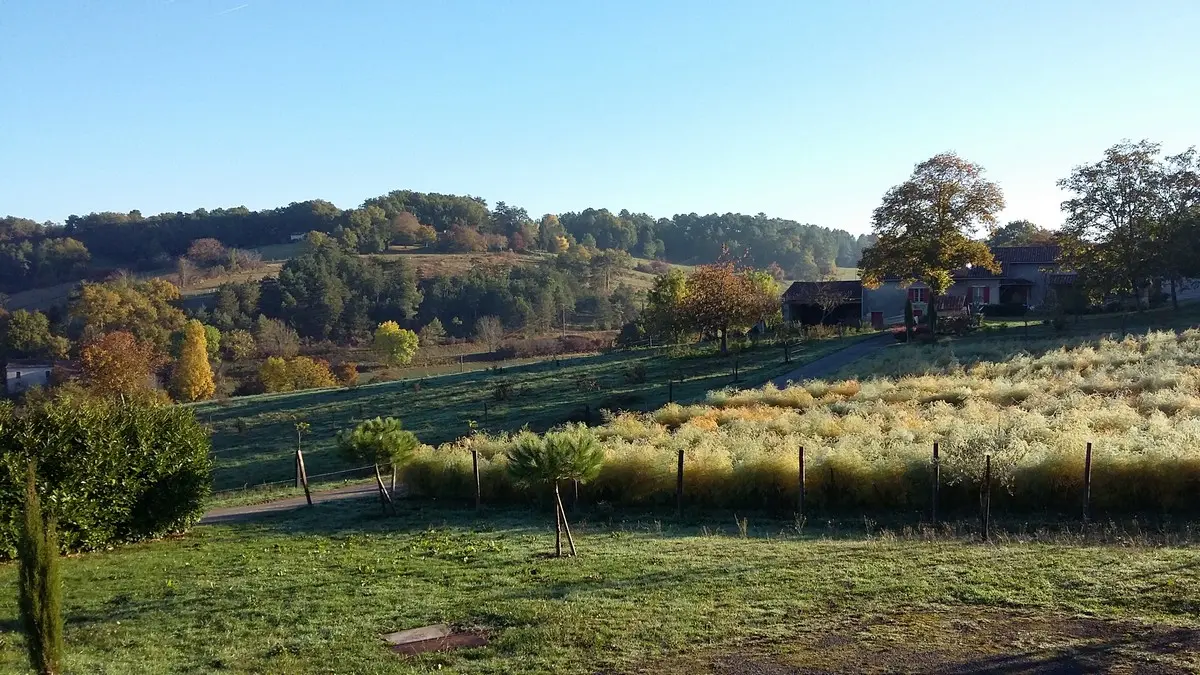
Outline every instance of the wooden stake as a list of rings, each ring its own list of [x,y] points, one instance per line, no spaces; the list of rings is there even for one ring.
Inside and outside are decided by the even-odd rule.
[[[798,506],[798,514],[803,518],[806,493],[806,476],[805,449],[800,445],[798,453],[798,462],[799,472],[798,479],[799,483]]]
[[[557,480],[555,486],[556,507],[563,526],[568,542],[572,557],[577,555],[576,550],[565,511],[558,488]]]
[[[940,466],[939,445],[936,441],[933,445],[933,477],[932,498],[931,519],[935,527],[938,522],[938,508],[940,485]]]
[[[310,507],[314,504],[311,495],[304,462],[301,450],[298,449],[296,455],[298,474],[304,490],[307,503]]]
[[[378,463],[374,466],[378,489],[380,493],[381,505],[385,515],[389,507],[394,515],[396,511],[392,498],[387,489],[383,481],[379,466]]]
[[[479,464],[479,451],[473,448],[471,452],[472,456],[473,473],[475,492],[475,507],[476,511],[481,510],[481,486]]]
[[[990,498],[991,476],[991,454],[985,455],[985,473],[983,490],[984,492],[984,500],[982,516],[982,536],[984,542],[989,541],[990,535]]]
[[[677,496],[677,517],[681,517],[682,513],[683,494],[684,486],[684,450],[680,449],[678,452],[676,498]]]
[[[673,379],[668,379],[668,404],[673,403]]]
[[[396,490],[396,486],[398,473],[398,468],[394,463],[391,467],[390,489],[393,493]]]
[[[1090,500],[1092,456],[1092,443],[1088,442],[1086,447],[1084,475],[1083,514],[1083,522],[1088,523],[1090,515]]]

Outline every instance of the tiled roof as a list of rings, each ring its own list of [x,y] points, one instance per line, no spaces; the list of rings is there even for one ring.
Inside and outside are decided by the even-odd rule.
[[[862,294],[862,280],[847,280],[845,281],[815,282],[794,282],[783,295],[784,299],[803,301],[810,298],[815,294],[824,290],[838,294],[842,294],[855,300],[861,300]]]
[[[1054,273],[1047,275],[1047,283],[1050,285],[1071,285],[1075,283],[1078,275],[1072,272],[1073,273]]]
[[[1057,262],[1060,254],[1060,247],[1056,245],[1043,245],[1039,246],[1028,246],[996,247],[992,249],[993,256],[998,261],[1005,264],[1053,264]]]

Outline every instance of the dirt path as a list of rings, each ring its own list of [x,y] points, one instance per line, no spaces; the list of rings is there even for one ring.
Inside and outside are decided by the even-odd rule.
[[[871,353],[896,343],[895,339],[889,331],[882,334],[867,338],[845,348],[810,362],[782,376],[773,379],[771,383],[780,388],[786,387],[789,382],[801,382],[805,380],[827,377],[849,364]]]
[[[199,524],[217,524],[249,520],[262,515],[295,510],[307,506],[306,499],[302,496],[258,504],[219,508],[211,510],[203,516]],[[378,492],[374,481],[348,485],[333,489],[311,493],[314,505],[324,503],[375,496]]]

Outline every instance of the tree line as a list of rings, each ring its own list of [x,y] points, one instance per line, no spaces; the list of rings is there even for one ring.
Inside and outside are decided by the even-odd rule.
[[[632,255],[684,264],[713,263],[725,248],[746,253],[757,267],[778,266],[781,277],[813,279],[836,268],[856,266],[863,247],[870,243],[870,237],[758,214],[682,214],[663,219],[624,210],[593,209],[534,218],[524,209],[499,201],[493,208],[477,197],[400,190],[365,200],[359,208],[342,209],[325,200],[311,200],[258,211],[240,207],[144,215],[140,212],[103,212],[69,216],[64,223],[40,223],[12,216],[0,220],[0,288],[10,291],[91,276],[99,278],[118,269],[144,271],[166,269],[185,256],[196,240],[212,240],[233,251],[289,242],[294,235],[315,231],[330,235],[347,249],[363,253],[379,252],[394,244],[420,246],[447,252],[518,251],[564,252],[574,245],[623,251]]]

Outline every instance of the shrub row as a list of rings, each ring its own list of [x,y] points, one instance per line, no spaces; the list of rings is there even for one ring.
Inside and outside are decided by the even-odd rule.
[[[187,408],[152,404],[59,400],[18,411],[5,403],[0,410],[0,556],[13,557],[21,515],[27,462],[36,460],[42,504],[58,518],[61,545],[68,551],[93,550],[182,531],[199,520],[212,483],[209,436]]]
[[[611,340],[603,338],[569,335],[569,336],[550,338],[536,338],[506,341],[497,352],[497,356],[502,359],[524,358],[542,356],[596,352],[609,348],[612,344]]]
[[[932,466],[927,449],[915,450],[888,461],[866,461],[852,453],[818,453],[806,466],[806,506],[820,513],[929,512],[932,499]],[[760,509],[778,512],[794,511],[798,500],[798,456],[781,450],[738,461],[702,452],[685,451],[684,504],[692,508]],[[1200,457],[1122,457],[1103,455],[1094,458],[1091,493],[1094,514],[1192,514],[1200,507],[1195,496],[1200,493]],[[623,507],[661,507],[675,504],[677,454],[666,450],[622,452],[606,446],[606,460],[597,479],[580,488],[581,498],[589,503],[604,502]],[[1016,468],[1007,480],[994,479],[991,507],[998,512],[1079,514],[1082,503],[1083,459],[1081,454],[1048,456]],[[415,496],[469,501],[475,498],[471,455],[463,446],[424,449],[405,470],[405,483]],[[547,496],[512,483],[503,453],[480,459],[481,490],[484,503],[517,503],[542,501]],[[939,509],[944,513],[974,513],[979,507],[981,481],[976,477],[941,485]]]

